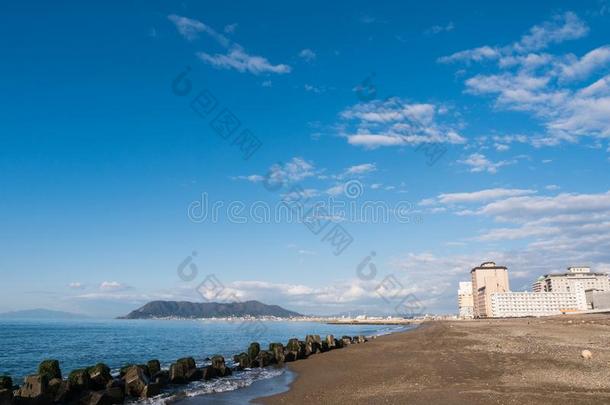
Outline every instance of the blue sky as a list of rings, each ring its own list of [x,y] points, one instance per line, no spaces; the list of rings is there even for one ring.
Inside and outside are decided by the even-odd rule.
[[[212,273],[224,287],[217,299],[257,299],[307,313],[333,314],[347,311],[392,314],[403,296],[433,312],[454,312],[457,282],[468,279],[470,268],[490,259],[509,267],[512,289],[525,290],[538,275],[581,263],[600,271],[610,271],[610,42],[610,3],[597,1],[516,3],[376,2],[286,4],[282,2],[233,2],[230,7],[217,2],[56,2],[10,2],[2,5],[0,82],[3,97],[0,139],[0,311],[42,307],[107,316],[120,315],[152,299],[204,299],[196,288]],[[317,234],[297,221],[257,221],[251,213],[256,205],[273,209],[297,190],[309,198],[304,207],[331,199],[360,207],[376,202],[389,215],[389,221],[317,213],[317,220],[329,225]],[[187,214],[204,194],[210,203],[223,202],[217,222]],[[325,235],[339,225],[352,241],[338,256]],[[177,267],[193,253],[198,276],[188,282],[178,277]],[[241,123],[234,133],[219,132],[217,124],[228,112]],[[196,113],[191,102],[214,99],[209,115]],[[376,275],[367,280],[357,274],[358,264],[372,262]],[[226,209],[231,204],[243,207],[236,221]],[[247,160],[243,141],[258,146]],[[389,279],[399,286],[390,296],[384,288]]]

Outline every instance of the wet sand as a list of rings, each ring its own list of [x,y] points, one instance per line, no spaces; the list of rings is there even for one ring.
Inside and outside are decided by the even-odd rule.
[[[287,392],[256,400],[263,404],[522,404],[610,404],[610,315],[595,314],[535,319],[520,319],[465,321],[438,321],[426,323],[416,330],[380,337],[367,343],[316,355],[288,365],[298,375]],[[593,352],[593,358],[586,360],[580,356],[583,348]]]
[[[250,403],[256,398],[263,396],[268,396],[287,391],[290,383],[294,380],[294,373],[289,370],[285,370],[280,376],[267,379],[258,380],[246,387],[231,391],[213,394],[209,394],[184,398],[177,400],[171,402],[175,405],[202,405],[206,404],[215,405],[241,405]]]

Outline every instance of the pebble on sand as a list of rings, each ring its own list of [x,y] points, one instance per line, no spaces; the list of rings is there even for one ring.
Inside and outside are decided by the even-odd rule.
[[[592,357],[592,352],[588,350],[582,350],[581,353],[581,357],[584,359],[591,359]]]

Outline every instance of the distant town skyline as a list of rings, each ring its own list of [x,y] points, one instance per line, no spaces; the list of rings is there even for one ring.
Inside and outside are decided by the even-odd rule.
[[[127,4],[29,1],[3,5],[1,85],[5,99],[0,142],[0,312],[39,308],[105,316],[121,316],[151,300],[257,300],[306,314],[400,314],[408,304],[432,313],[455,313],[458,284],[476,264],[491,261],[509,267],[512,291],[528,290],[537,277],[580,264],[598,272],[610,272],[610,50],[610,7],[606,1],[511,3],[463,3],[352,2],[348,5],[312,1],[305,6],[273,1],[261,5],[239,0],[230,9],[208,1],[175,3],[138,0]],[[284,203],[307,217],[306,222],[285,220]],[[336,209],[312,207],[331,201]]]

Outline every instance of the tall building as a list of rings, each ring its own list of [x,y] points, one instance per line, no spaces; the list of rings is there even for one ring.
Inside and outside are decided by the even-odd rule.
[[[458,300],[459,318],[473,318],[474,314],[473,301],[473,297],[472,282],[459,282],[458,295]]]
[[[601,273],[591,272],[590,267],[569,267],[565,273],[555,273],[547,274],[541,277],[543,291],[550,292],[573,292],[579,286],[587,290],[610,291],[610,280],[606,273]]]
[[[508,269],[503,266],[497,266],[495,262],[484,262],[478,267],[473,268],[471,271],[473,297],[473,315],[475,318],[484,317],[493,317],[492,310],[491,294],[495,293],[500,293],[509,292]]]

